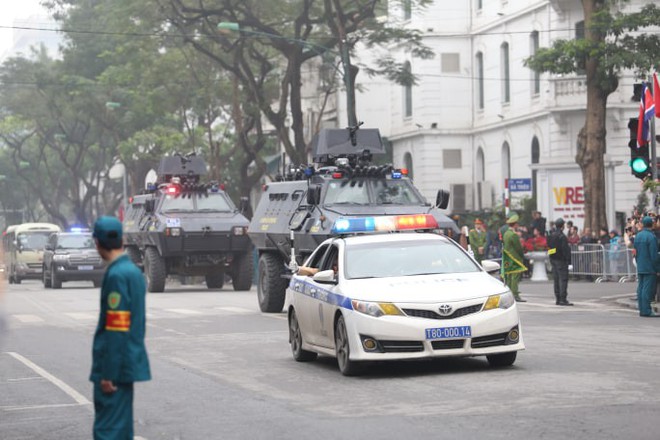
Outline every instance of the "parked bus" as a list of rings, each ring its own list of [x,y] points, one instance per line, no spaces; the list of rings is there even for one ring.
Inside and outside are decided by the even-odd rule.
[[[41,279],[43,266],[43,252],[49,236],[55,232],[60,232],[60,227],[54,224],[46,223],[24,223],[24,224],[12,226],[8,228],[3,239],[3,244],[5,247],[5,258],[7,275],[10,284],[20,284],[23,279]]]

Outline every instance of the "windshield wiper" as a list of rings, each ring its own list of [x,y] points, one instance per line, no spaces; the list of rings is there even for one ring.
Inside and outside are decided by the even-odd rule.
[[[232,212],[228,210],[227,210],[211,208],[204,208],[196,210],[199,212]]]

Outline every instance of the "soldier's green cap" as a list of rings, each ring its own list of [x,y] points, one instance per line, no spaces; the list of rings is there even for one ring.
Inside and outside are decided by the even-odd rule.
[[[518,215],[514,213],[507,218],[506,223],[509,224],[513,224],[518,222],[519,221],[519,217]]]
[[[643,226],[653,226],[653,221],[652,217],[649,216],[645,216],[642,221]]]
[[[121,245],[122,235],[122,224],[118,218],[110,216],[103,216],[98,218],[94,225],[93,237],[97,239],[100,245],[106,248],[111,249],[119,247]]]

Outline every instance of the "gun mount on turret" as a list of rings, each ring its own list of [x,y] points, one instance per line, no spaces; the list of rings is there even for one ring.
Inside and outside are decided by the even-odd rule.
[[[378,129],[359,129],[355,127],[347,129],[323,129],[313,138],[312,147],[314,165],[303,165],[292,167],[275,182],[266,184],[248,229],[248,234],[259,253],[258,272],[258,297],[260,309],[264,312],[280,312],[284,304],[287,281],[287,263],[290,257],[293,237],[297,262],[303,262],[319,244],[331,236],[331,228],[338,217],[356,216],[416,214],[433,214],[440,228],[459,232],[456,224],[439,210],[448,207],[449,193],[439,189],[434,206],[427,202],[408,177],[406,170],[397,169],[390,165],[373,165],[373,155],[385,155],[385,148]]]

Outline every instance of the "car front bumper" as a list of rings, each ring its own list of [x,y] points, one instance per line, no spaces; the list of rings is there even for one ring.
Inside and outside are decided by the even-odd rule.
[[[58,278],[63,281],[100,281],[103,279],[105,268],[96,268],[88,270],[81,270],[77,268],[72,268],[64,266],[55,265],[55,271]]]

